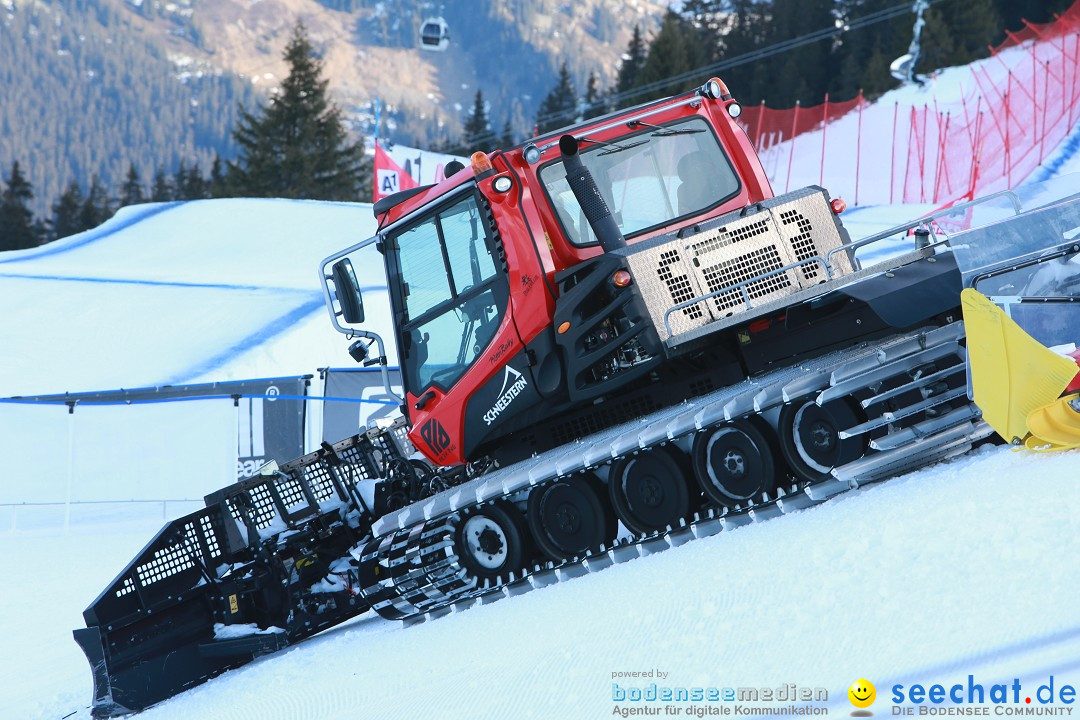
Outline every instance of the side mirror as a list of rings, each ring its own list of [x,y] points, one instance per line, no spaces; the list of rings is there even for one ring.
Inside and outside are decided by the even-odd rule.
[[[351,262],[347,257],[335,263],[332,267],[332,279],[340,310],[339,314],[347,324],[362,324],[365,318],[362,297]]]

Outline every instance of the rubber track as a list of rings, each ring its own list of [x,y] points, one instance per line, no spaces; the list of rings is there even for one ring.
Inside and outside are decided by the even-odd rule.
[[[492,580],[479,580],[466,572],[453,550],[453,536],[463,510],[518,493],[558,477],[591,470],[609,462],[749,414],[759,414],[800,398],[816,398],[819,404],[853,393],[952,354],[964,359],[962,323],[956,323],[940,328],[899,336],[882,343],[866,344],[827,355],[715,392],[608,431],[568,449],[564,447],[499,471],[382,519],[384,536],[357,555],[362,564],[378,561],[388,573],[363,591],[379,614],[411,624],[527,592],[701,538],[819,504],[843,492],[967,452],[974,442],[993,433],[970,403],[875,439],[871,446],[880,450],[832,471],[832,476],[817,482],[791,486],[748,506],[722,509],[708,508],[659,532],[631,536],[561,562],[548,562]],[[916,404],[921,407],[956,399],[955,390]],[[416,518],[418,509],[423,519],[410,527],[401,526]],[[903,408],[890,414],[899,418],[912,413]]]

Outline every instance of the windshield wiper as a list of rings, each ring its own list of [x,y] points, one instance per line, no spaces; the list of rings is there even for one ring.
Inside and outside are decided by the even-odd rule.
[[[627,144],[619,144],[596,140],[583,135],[579,140],[590,142],[606,147],[604,151],[597,153],[598,156],[602,156],[621,152],[650,142],[648,138],[635,142]]]
[[[656,132],[651,133],[651,137],[665,137],[681,135],[694,134],[705,132],[704,128],[690,128],[682,129],[666,128],[648,123],[638,120],[632,120],[626,124],[632,129],[639,126],[647,127],[656,130]]]

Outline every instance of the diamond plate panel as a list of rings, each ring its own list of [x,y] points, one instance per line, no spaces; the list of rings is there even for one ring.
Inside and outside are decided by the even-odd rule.
[[[664,314],[667,309],[707,293],[686,261],[685,241],[674,240],[659,246],[631,254],[627,258],[634,281],[642,295],[661,340],[669,338],[664,323]],[[671,314],[670,323],[675,335],[706,325],[715,319],[705,302],[701,302]]]
[[[794,262],[770,212],[760,212],[745,218],[740,218],[684,240],[695,273],[706,294],[716,292],[754,277],[775,271]],[[796,272],[788,270],[749,284],[745,289],[752,303],[756,304],[784,296],[799,289]],[[717,318],[729,316],[746,308],[744,298],[740,290],[734,289],[709,300],[710,309]]]
[[[823,193],[818,192],[769,208],[793,263],[817,256],[825,259],[830,251],[844,244],[832,212]],[[801,266],[796,271],[801,287],[806,288],[827,281],[827,275],[820,264],[814,263]],[[832,259],[833,278],[851,273],[853,269],[847,253],[836,253]]]

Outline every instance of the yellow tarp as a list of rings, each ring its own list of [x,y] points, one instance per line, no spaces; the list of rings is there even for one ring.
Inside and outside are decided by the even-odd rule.
[[[982,411],[984,419],[1006,440],[1024,439],[1031,430],[1028,425],[1028,416],[1055,402],[1077,373],[1077,364],[1071,359],[1058,355],[1035,340],[984,295],[972,289],[965,289],[961,296],[967,340],[968,356],[975,402]]]

